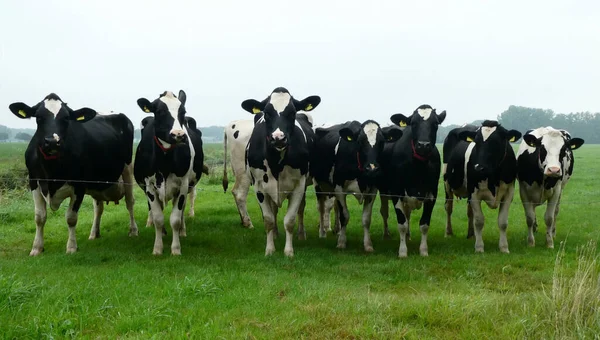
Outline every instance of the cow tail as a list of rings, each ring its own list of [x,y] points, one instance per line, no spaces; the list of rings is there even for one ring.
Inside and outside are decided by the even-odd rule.
[[[223,174],[223,178],[222,183],[224,191],[224,193],[226,192],[228,187],[227,160],[227,155],[228,151],[227,146],[227,132],[228,131],[224,130],[224,144],[223,142],[224,148],[224,157]]]

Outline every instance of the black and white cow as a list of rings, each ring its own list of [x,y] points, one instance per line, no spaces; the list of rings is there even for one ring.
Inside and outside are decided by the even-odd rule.
[[[284,220],[284,225],[286,232],[286,243],[284,251],[286,256],[293,257],[293,231],[297,214],[303,202],[306,188],[309,165],[310,154],[313,148],[314,134],[311,125],[306,115],[297,115],[298,110],[311,111],[320,103],[320,96],[311,96],[299,101],[292,97],[287,89],[280,87],[273,90],[270,96],[261,102],[252,99],[246,100],[242,103],[242,108],[251,113],[263,112],[263,116],[256,121],[246,152],[246,161],[261,209],[267,234],[267,242],[265,255],[271,255],[275,252],[274,238],[278,210],[284,201],[288,198],[288,207]]]
[[[391,239],[391,234],[389,230],[388,220],[389,214],[389,202],[391,201],[391,197],[386,194],[382,194],[380,190],[380,213],[382,217],[384,230],[383,235],[383,239]],[[384,147],[383,154],[387,155],[391,154],[396,139],[391,139],[387,138]],[[391,125],[385,126],[381,128],[384,135],[388,135],[391,130],[398,130],[402,131],[407,127],[405,126],[401,127],[395,124]],[[410,241],[410,228],[407,231],[407,237]]]
[[[311,157],[310,172],[315,184],[320,218],[320,237],[325,237],[330,224],[329,213],[326,208],[326,203],[328,196],[335,196],[339,212],[340,228],[337,247],[341,249],[346,248],[346,228],[349,221],[349,213],[346,201],[347,194],[352,193],[363,206],[362,223],[364,234],[363,244],[366,252],[372,252],[373,248],[370,233],[372,206],[377,194],[377,178],[382,174],[380,166],[382,151],[386,140],[397,140],[403,133],[398,129],[391,129],[387,135],[383,133],[378,123],[372,120],[368,120],[363,123],[356,121],[351,121],[326,128],[316,128],[315,149]]]
[[[172,201],[173,207],[170,217],[170,223],[173,233],[171,248],[172,255],[181,255],[180,234],[185,227],[184,216],[186,197],[190,189],[196,185],[201,177],[204,159],[201,136],[196,129],[192,128],[186,118],[186,93],[180,90],[178,98],[171,91],[166,91],[152,102],[145,98],[140,98],[137,102],[140,108],[145,112],[154,114],[154,119],[147,121],[136,154],[134,165],[134,174],[137,182],[146,194],[156,233],[153,254],[160,255],[163,251],[163,243],[162,238],[164,226],[164,215],[163,210],[168,201]]]
[[[421,241],[420,248],[420,256],[428,256],[427,237],[432,213],[437,197],[437,192],[441,163],[440,156],[435,144],[438,127],[444,120],[446,116],[446,110],[439,114],[429,105],[420,105],[409,118],[401,114],[391,115],[391,121],[398,126],[405,127],[401,138],[393,144],[392,148],[384,152],[382,167],[384,174],[379,189],[382,196],[386,195],[391,198],[395,208],[400,236],[399,257],[407,257],[406,239],[408,235],[411,212],[424,206],[424,210],[420,220]],[[382,217],[387,221],[387,201],[384,206],[382,202]]]
[[[29,186],[32,191],[35,208],[36,235],[30,255],[34,256],[40,254],[44,248],[43,231],[47,216],[46,203],[55,212],[68,196],[70,201],[65,215],[69,231],[66,253],[73,253],[77,251],[76,234],[76,226],[80,207],[85,195],[90,195],[94,200],[94,219],[89,238],[93,239],[100,236],[99,226],[104,207],[102,202],[117,202],[124,197],[130,218],[130,236],[137,236],[138,232],[133,213],[134,204],[132,171],[131,166],[133,146],[133,124],[124,114],[98,115],[94,110],[87,108],[73,110],[53,92],[32,107],[20,102],[11,104],[8,108],[18,117],[24,119],[35,118],[38,125],[25,153],[25,160],[29,175]]]
[[[508,224],[508,216],[510,205],[513,199],[517,167],[515,153],[510,143],[515,142],[521,138],[521,132],[514,130],[507,130],[496,121],[486,120],[475,131],[473,126],[467,126],[451,130],[444,143],[444,177],[446,197],[446,210],[447,216],[446,235],[452,235],[451,217],[453,206],[452,201],[455,196],[459,198],[468,198],[469,209],[468,213],[469,227],[468,238],[475,234],[475,252],[484,252],[482,234],[484,219],[481,203],[484,200],[491,209],[499,208],[498,216],[499,238],[499,250],[504,253],[509,253],[506,231]]]
[[[546,244],[548,248],[554,248],[553,240],[556,232],[556,218],[558,214],[561,196],[563,191],[573,172],[574,163],[573,150],[577,149],[584,144],[584,140],[580,138],[572,138],[566,130],[558,130],[551,127],[541,127],[534,130],[529,131],[524,135],[517,154],[518,171],[517,176],[519,181],[520,195],[525,212],[528,229],[528,246],[535,246],[535,241],[533,233],[537,228],[535,209],[538,206],[548,202],[545,214],[546,232]]]

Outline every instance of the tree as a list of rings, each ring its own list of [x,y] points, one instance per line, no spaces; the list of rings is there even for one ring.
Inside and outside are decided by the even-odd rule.
[[[27,142],[31,140],[32,136],[26,133],[20,132],[15,135],[15,139],[25,141]]]
[[[9,137],[9,136],[8,132],[0,132],[0,141],[4,141],[8,139]]]

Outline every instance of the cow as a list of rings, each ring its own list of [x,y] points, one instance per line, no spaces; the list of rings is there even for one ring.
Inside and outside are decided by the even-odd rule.
[[[315,146],[310,165],[310,173],[313,179],[317,196],[320,219],[320,238],[325,237],[330,223],[326,203],[328,196],[334,196],[339,213],[340,230],[338,234],[338,241],[337,248],[346,249],[346,228],[349,221],[349,213],[346,201],[347,194],[352,193],[363,206],[362,222],[364,234],[363,244],[365,252],[374,252],[370,234],[372,207],[377,194],[377,181],[382,172],[380,167],[381,155],[386,140],[393,141],[401,137],[402,133],[399,129],[390,130],[389,134],[384,134],[378,123],[372,120],[368,120],[364,122],[351,121],[326,128],[317,128],[315,132]]]
[[[400,237],[398,257],[407,257],[406,237],[409,231],[410,217],[413,210],[423,208],[423,213],[420,220],[421,241],[420,248],[420,256],[428,256],[427,237],[432,213],[437,197],[437,191],[441,164],[440,155],[435,145],[438,126],[446,119],[446,110],[437,115],[436,110],[429,105],[425,104],[420,106],[408,117],[402,114],[396,114],[389,117],[393,123],[404,128],[402,137],[384,152],[382,166],[384,175],[379,186],[380,196],[387,196],[391,198],[395,209]],[[386,221],[388,204],[386,202],[382,216]]]
[[[535,246],[535,240],[533,234],[537,227],[535,208],[547,202],[545,215],[546,231],[546,246],[553,249],[556,230],[556,220],[559,210],[560,201],[562,193],[573,173],[574,163],[573,151],[584,145],[584,140],[580,138],[572,138],[566,130],[560,130],[549,127],[541,127],[525,133],[517,153],[517,163],[518,169],[517,176],[519,183],[520,195],[524,208],[528,230],[528,246]]]
[[[267,238],[265,256],[271,255],[275,252],[274,237],[278,210],[287,198],[288,207],[284,220],[284,225],[286,232],[286,244],[284,250],[284,254],[289,257],[293,257],[293,231],[297,214],[304,200],[309,167],[310,154],[313,148],[314,136],[311,123],[306,115],[297,115],[298,110],[311,111],[321,102],[320,96],[310,96],[300,101],[292,97],[288,90],[282,87],[278,87],[263,101],[249,99],[242,102],[242,108],[251,113],[262,112],[263,116],[257,119],[246,149],[246,164],[251,177],[262,212]]]
[[[163,251],[164,207],[171,200],[173,207],[170,217],[170,225],[173,232],[171,248],[171,255],[181,255],[180,234],[185,228],[184,213],[187,193],[198,183],[202,174],[204,158],[201,135],[194,127],[186,117],[186,93],[181,89],[177,97],[170,91],[164,92],[152,102],[145,98],[139,98],[136,103],[145,113],[153,113],[154,119],[147,121],[137,148],[134,164],[134,172],[135,180],[146,194],[149,208],[152,214],[152,220],[155,227],[155,240],[153,250],[153,255],[161,255]]]
[[[499,247],[501,253],[509,253],[506,231],[508,226],[508,216],[510,205],[513,199],[515,182],[517,174],[517,165],[514,151],[510,143],[518,141],[521,137],[521,133],[516,130],[507,130],[496,121],[490,120],[484,120],[480,127],[467,126],[451,130],[444,142],[444,180],[446,200],[445,209],[447,214],[446,235],[453,235],[451,218],[454,196],[468,199],[468,238],[475,234],[475,252],[484,253],[484,245],[482,237],[482,232],[484,225],[484,217],[481,205],[483,200],[492,209],[498,209]]]
[[[10,112],[23,119],[36,118],[37,129],[25,152],[25,160],[35,208],[36,233],[30,255],[37,256],[44,250],[43,231],[47,216],[47,204],[55,212],[68,196],[70,202],[65,214],[69,232],[65,253],[69,254],[77,252],[76,231],[78,213],[85,195],[92,196],[94,205],[94,217],[89,239],[94,239],[100,236],[100,221],[104,209],[103,202],[119,202],[124,196],[130,219],[129,236],[138,236],[138,230],[133,214],[134,204],[132,171],[131,167],[134,129],[130,120],[123,114],[97,115],[96,111],[86,107],[76,110],[71,109],[57,94],[51,93],[40,102],[31,107],[21,101],[9,105]]]
[[[195,203],[197,192],[195,187],[198,183],[196,181],[195,185],[189,187],[188,194],[188,201],[185,203],[189,203],[190,206],[189,213],[190,218],[195,216]],[[197,134],[201,137],[202,135],[201,131],[197,128],[195,119],[191,117],[185,117],[187,123],[189,128],[195,130]],[[142,120],[140,129],[142,136],[145,127],[151,122],[153,122],[154,118],[153,116],[148,116]],[[146,226],[147,228],[153,226],[152,213],[149,205],[147,221]],[[183,222],[183,226],[180,232],[180,236],[184,237],[187,236],[185,223],[185,219]],[[209,175],[209,170],[205,163],[203,164],[202,173],[206,175]],[[167,235],[166,230],[163,225],[163,235]]]

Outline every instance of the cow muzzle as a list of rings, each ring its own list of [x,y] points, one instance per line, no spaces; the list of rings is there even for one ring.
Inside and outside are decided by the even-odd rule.
[[[50,155],[52,155],[57,154],[61,145],[61,141],[60,140],[56,134],[54,134],[53,137],[48,137],[44,138],[44,142],[43,143],[42,148],[45,154]]]
[[[187,136],[183,130],[172,130],[169,135],[169,138],[176,144],[181,144],[186,142],[187,140]]]
[[[548,177],[560,177],[562,174],[560,167],[552,166],[554,167],[547,167],[545,171],[544,175]]]
[[[422,156],[427,156],[431,153],[432,149],[432,143],[431,143],[427,141],[418,141],[415,145],[415,152]]]
[[[270,138],[269,142],[271,146],[275,148],[276,150],[281,151],[285,150],[288,146],[288,140],[286,136],[285,135],[279,138]]]

